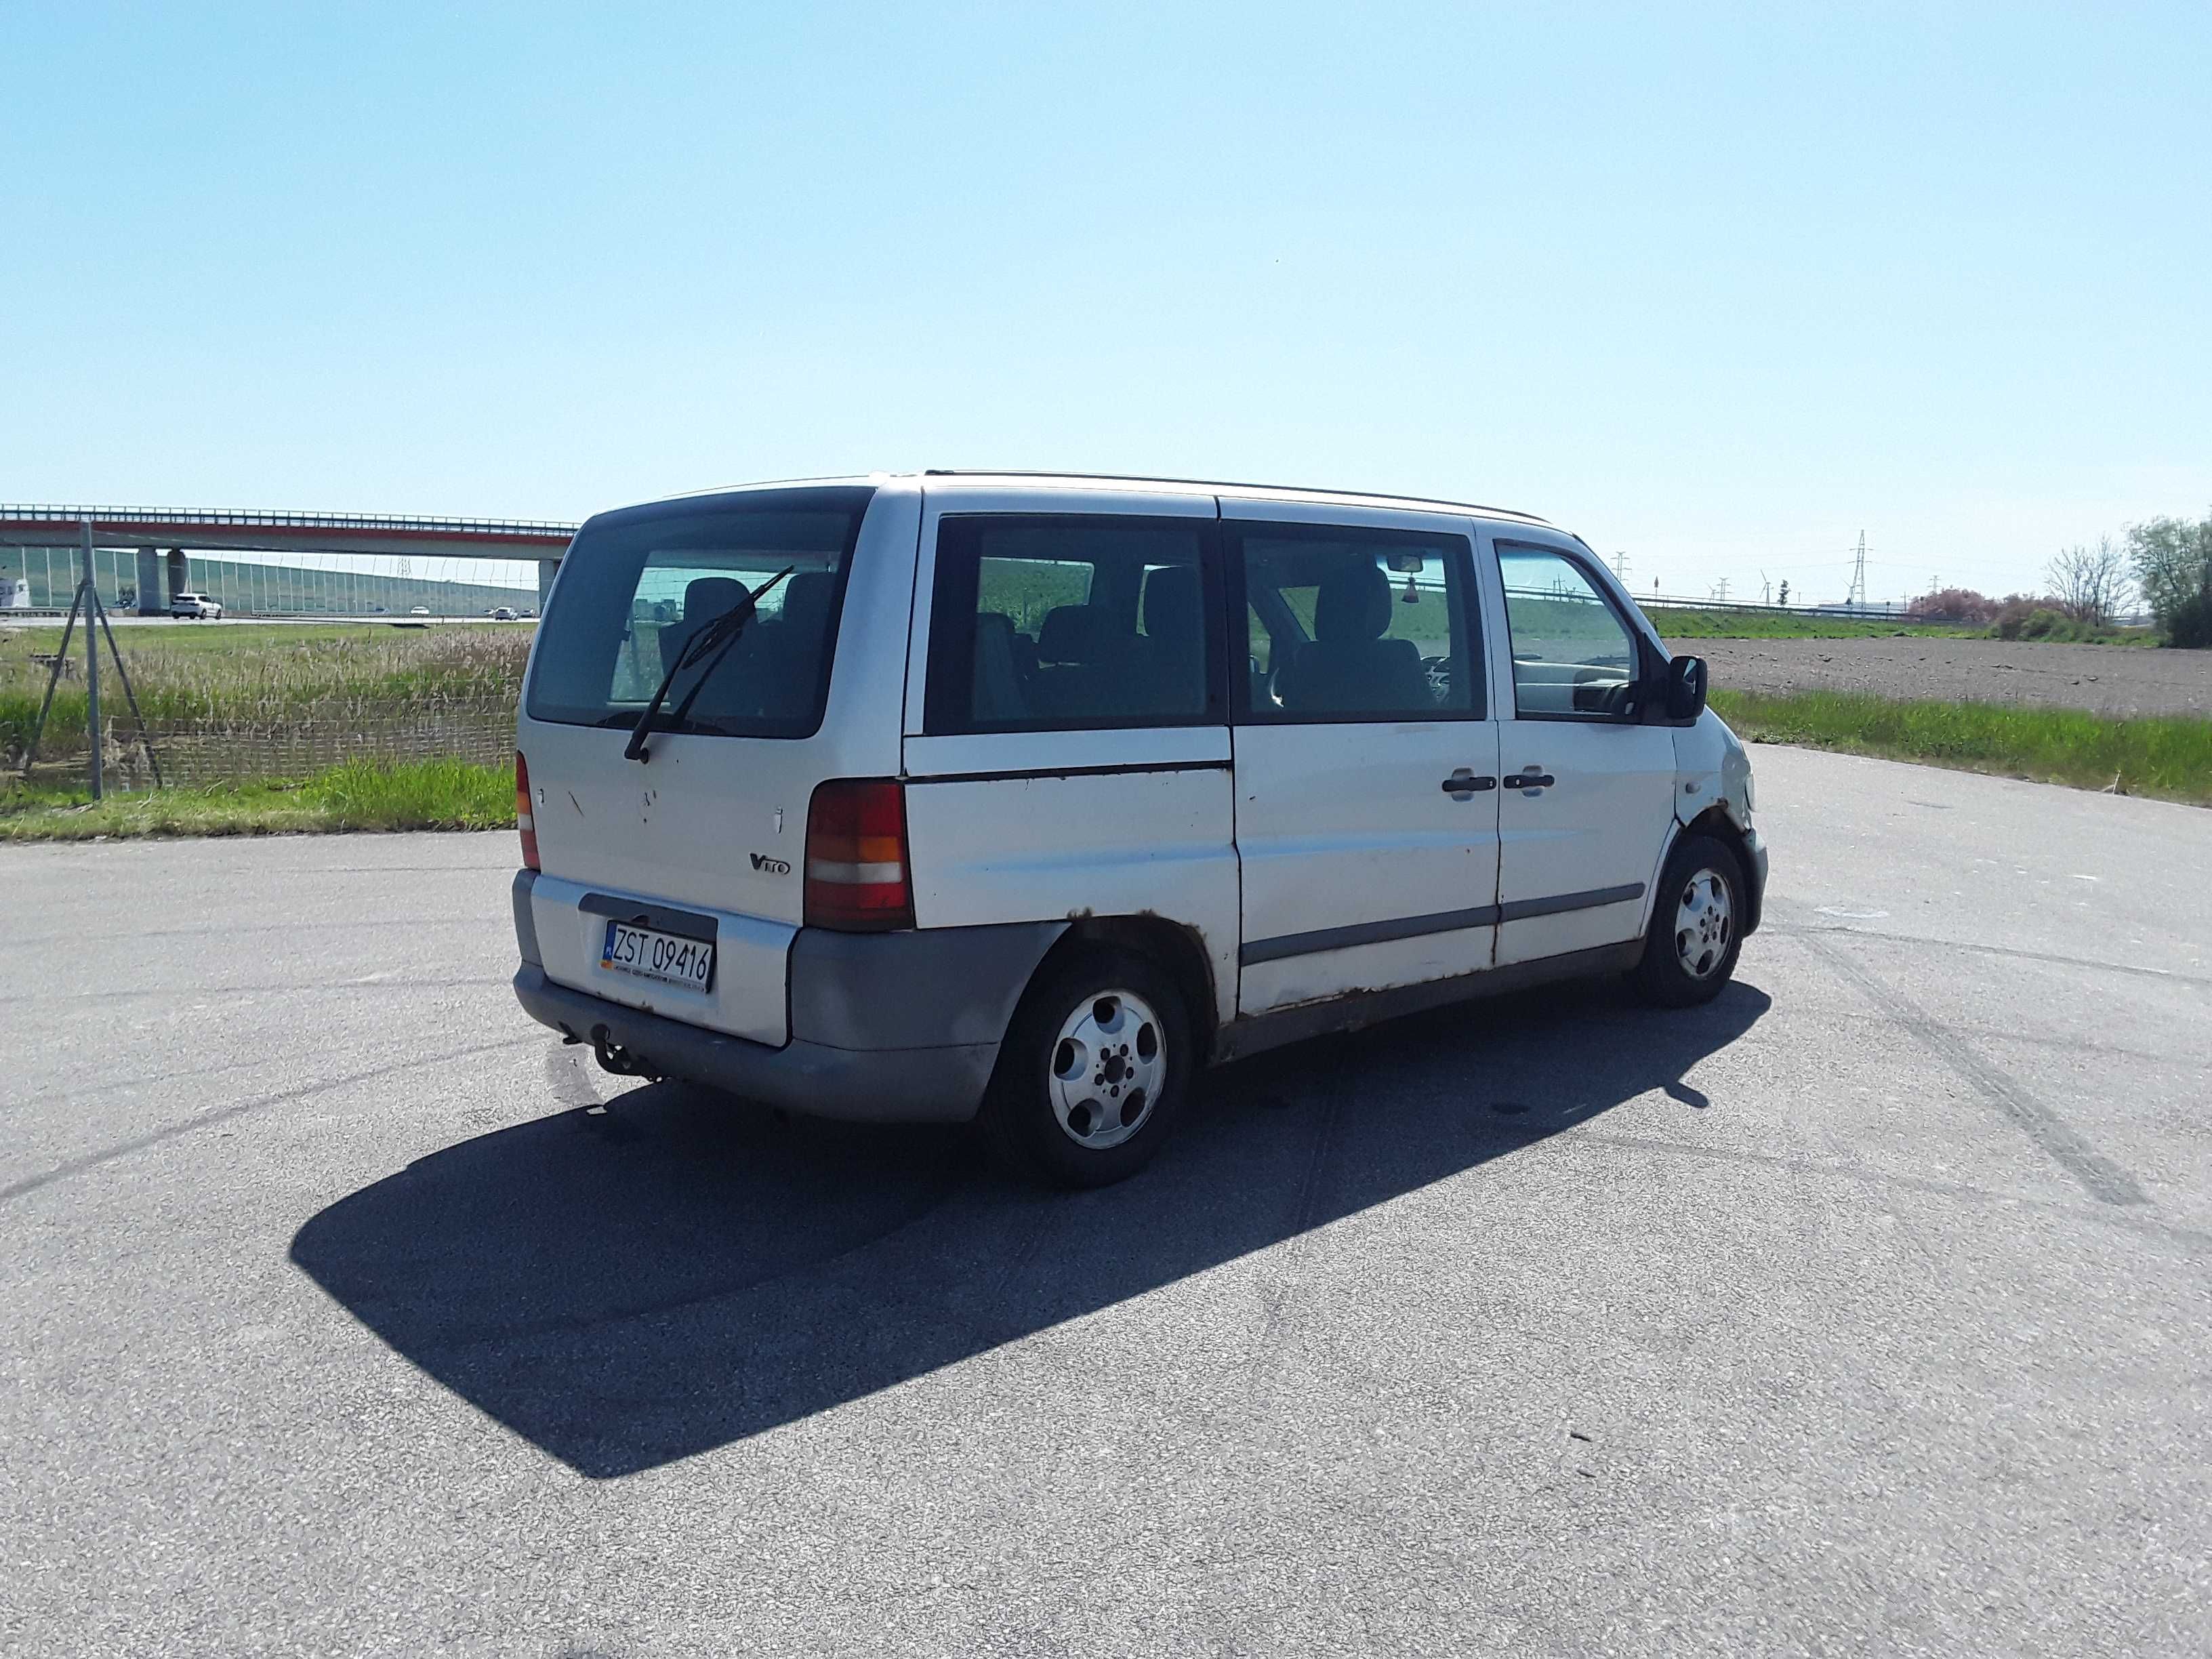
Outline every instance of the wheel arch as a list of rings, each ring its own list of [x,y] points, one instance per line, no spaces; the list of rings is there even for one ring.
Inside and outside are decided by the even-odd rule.
[[[1171,976],[1184,996],[1199,1055],[1211,1053],[1218,1019],[1213,975],[1208,953],[1197,930],[1153,913],[1133,915],[1079,917],[1073,920],[1036,969],[1032,981],[1057,967],[1068,953],[1088,945],[1104,945],[1130,950],[1158,963]]]
[[[1756,865],[1745,836],[1722,804],[1713,804],[1679,827],[1668,843],[1659,866],[1662,872],[1682,838],[1692,835],[1706,835],[1723,842],[1734,854],[1744,878],[1743,888],[1746,916],[1740,933],[1747,936],[1759,926],[1764,895],[1756,878]]]

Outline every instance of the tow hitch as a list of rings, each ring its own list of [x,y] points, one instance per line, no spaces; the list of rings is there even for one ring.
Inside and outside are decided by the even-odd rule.
[[[655,1082],[661,1080],[660,1075],[629,1050],[613,1042],[605,1024],[592,1027],[590,1039],[597,1061],[605,1071],[615,1075],[641,1077]]]

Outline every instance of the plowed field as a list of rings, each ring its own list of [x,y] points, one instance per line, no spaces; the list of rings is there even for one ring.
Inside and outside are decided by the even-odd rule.
[[[1906,637],[1782,641],[1704,639],[1683,641],[1674,647],[1707,658],[1714,686],[1771,694],[1817,690],[1857,692],[1898,699],[1963,700],[2072,708],[2116,716],[2173,714],[2212,718],[2212,652],[1990,640]]]

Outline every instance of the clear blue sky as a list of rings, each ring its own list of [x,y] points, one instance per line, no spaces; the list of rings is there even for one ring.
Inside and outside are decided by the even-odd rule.
[[[168,6],[15,0],[0,19],[0,499],[280,506],[567,518],[645,495],[762,477],[929,465],[1008,465],[1223,476],[1441,494],[1529,508],[1631,556],[1632,586],[1745,593],[1763,569],[1810,599],[1840,596],[1848,543],[1866,530],[1876,597],[1946,583],[2024,587],[2057,547],[2212,498],[2212,7],[1517,8],[606,6]]]

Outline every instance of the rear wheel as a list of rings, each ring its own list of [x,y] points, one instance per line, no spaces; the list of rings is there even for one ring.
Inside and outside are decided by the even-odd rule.
[[[1742,867],[1731,848],[1713,836],[1684,836],[1669,855],[1654,903],[1644,957],[1634,976],[1639,990],[1650,1000],[1665,1006],[1688,1006],[1712,1000],[1731,978],[1741,947],[1741,926],[1747,907]]]
[[[1184,996],[1170,975],[1145,956],[1115,947],[1085,946],[1058,959],[1030,987],[1010,1026],[980,1121],[995,1153],[1019,1173],[1066,1187],[1097,1187],[1119,1181],[1139,1170],[1157,1152],[1188,1088],[1195,1061],[1193,1024]]]

